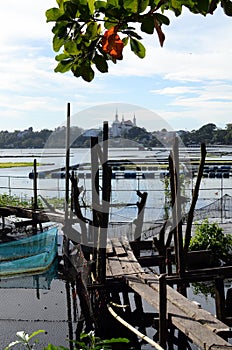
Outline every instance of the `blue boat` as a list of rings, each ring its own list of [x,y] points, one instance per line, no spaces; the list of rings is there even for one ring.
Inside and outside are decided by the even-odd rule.
[[[16,241],[4,243],[0,243],[0,277],[14,276],[20,274],[42,273],[49,269],[52,264],[58,253],[58,246],[57,242],[58,228],[51,228],[51,229],[33,236],[21,239]]]

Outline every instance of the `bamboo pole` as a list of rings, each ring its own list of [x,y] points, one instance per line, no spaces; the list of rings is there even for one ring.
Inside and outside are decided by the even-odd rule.
[[[164,350],[160,345],[151,339],[150,338],[139,331],[127,322],[118,315],[117,314],[108,303],[107,307],[110,313],[114,318],[131,331],[135,334],[140,338],[145,341],[153,347],[158,350]]]

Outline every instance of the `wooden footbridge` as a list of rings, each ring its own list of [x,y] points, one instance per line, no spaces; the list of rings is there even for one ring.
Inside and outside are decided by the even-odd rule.
[[[143,244],[148,245],[152,243],[140,241],[141,237],[145,204],[148,193],[137,191],[137,195],[141,200],[136,203],[138,210],[138,216],[135,222],[134,241],[129,243],[125,237],[117,238],[107,237],[107,233],[111,195],[111,182],[112,174],[111,167],[108,163],[108,122],[103,123],[103,144],[102,150],[96,137],[91,138],[92,219],[83,216],[79,200],[79,196],[83,188],[78,186],[78,180],[73,171],[70,177],[69,151],[70,143],[70,107],[68,103],[67,114],[66,161],[65,212],[61,214],[55,211],[42,213],[38,210],[37,201],[37,190],[36,175],[34,179],[34,202],[32,213],[22,209],[20,215],[30,220],[36,230],[37,224],[47,221],[57,221],[63,224],[64,240],[63,249],[64,261],[72,258],[69,253],[69,241],[81,243],[86,260],[93,264],[93,275],[97,279],[88,285],[88,291],[81,279],[79,272],[74,275],[82,310],[90,327],[92,320],[90,316],[91,310],[91,301],[87,292],[94,291],[107,290],[111,294],[116,287],[117,292],[132,291],[151,306],[158,314],[159,343],[152,342],[152,346],[160,350],[164,349],[168,340],[168,335],[173,328],[177,329],[199,348],[205,350],[232,349],[232,345],[227,340],[232,337],[232,331],[225,321],[224,309],[224,290],[223,279],[227,276],[232,277],[232,267],[221,267],[217,269],[203,269],[192,271],[186,269],[185,259],[191,237],[191,229],[194,216],[194,210],[198,195],[206,154],[205,146],[201,149],[202,157],[187,219],[186,230],[184,240],[182,233],[181,204],[183,199],[178,185],[179,173],[179,158],[177,137],[175,140],[173,148],[169,158],[172,218],[172,228],[165,243],[165,226],[160,230],[159,239],[153,237],[157,255],[148,258],[140,256],[139,252]],[[186,286],[189,282],[209,279],[209,277],[218,281],[216,291],[218,296],[217,318],[205,310],[200,308],[186,297]],[[10,215],[17,214],[16,209],[7,207],[0,210],[0,215],[4,217]],[[160,271],[156,274],[143,267],[158,266]],[[73,223],[79,223],[80,232],[75,230],[75,234],[71,235]],[[177,273],[172,273],[171,258],[175,258],[175,265]],[[171,255],[171,244],[173,240],[175,256]],[[99,174],[100,169],[102,173],[102,186],[100,185]],[[69,197],[69,183],[71,179],[71,201]],[[37,174],[35,161],[33,174]],[[69,272],[70,264],[63,264],[69,266],[65,272]],[[70,350],[74,344],[70,341]],[[181,349],[185,348],[181,343]]]
[[[106,285],[116,281],[121,285],[125,284],[130,287],[133,291],[137,293],[153,308],[158,311],[160,323],[160,343],[165,347],[164,343],[169,322],[184,334],[196,345],[201,349],[232,349],[232,345],[227,342],[223,337],[228,337],[231,328],[208,312],[204,310],[168,285],[169,278],[166,274],[156,275],[145,271],[140,265],[133,252],[127,239],[124,237],[120,239],[113,238],[108,240],[107,249],[106,278]]]

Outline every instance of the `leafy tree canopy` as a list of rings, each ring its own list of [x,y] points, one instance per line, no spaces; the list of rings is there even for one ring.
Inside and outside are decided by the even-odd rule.
[[[56,22],[52,30],[54,35],[53,40],[53,50],[58,53],[56,56],[57,65],[54,71],[63,73],[71,70],[75,77],[82,77],[85,81],[89,82],[94,79],[94,67],[102,73],[108,72],[108,61],[116,62],[123,59],[123,50],[126,45],[130,45],[130,49],[140,58],[144,58],[146,54],[146,49],[141,41],[144,34],[153,35],[158,35],[160,45],[163,46],[165,35],[163,29],[163,25],[169,25],[170,21],[168,15],[172,11],[177,16],[181,15],[183,7],[187,7],[192,13],[204,15],[213,14],[220,3],[226,15],[232,16],[232,0],[168,0],[56,0],[59,7],[51,8],[46,11],[47,22]]]

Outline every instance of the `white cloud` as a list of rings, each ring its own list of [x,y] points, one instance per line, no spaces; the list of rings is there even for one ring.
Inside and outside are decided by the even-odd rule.
[[[163,26],[167,38],[162,49],[159,45],[157,36],[147,36],[143,33],[147,54],[145,59],[141,60],[130,51],[129,45],[124,50],[124,60],[115,64],[109,64],[109,74],[97,73],[94,82],[86,83],[80,78],[76,78],[69,74],[60,74],[53,71],[56,63],[54,58],[55,54],[52,50],[52,35],[51,28],[54,24],[46,23],[45,11],[49,8],[56,6],[56,0],[9,0],[1,3],[0,26],[1,33],[0,42],[2,50],[0,58],[1,74],[0,97],[1,102],[0,109],[2,124],[2,128],[18,128],[30,126],[34,123],[39,128],[57,126],[65,119],[66,102],[71,102],[73,113],[82,109],[92,106],[97,106],[117,100],[130,103],[135,101],[148,104],[150,109],[155,109],[153,101],[155,96],[158,103],[157,112],[174,127],[183,128],[183,124],[189,127],[218,119],[218,122],[226,124],[231,116],[232,71],[231,67],[232,57],[232,48],[231,43],[232,33],[231,18],[223,16],[221,8],[214,15],[205,17],[191,14],[184,10],[184,15],[177,18],[172,16],[170,27]],[[150,130],[154,129],[153,115],[145,115],[143,121],[143,125]],[[125,84],[120,84],[120,78],[132,80],[138,90],[130,94],[130,87]],[[83,117],[81,126],[93,126],[96,120],[89,115],[88,119]],[[149,86],[142,85],[143,77],[150,78]],[[96,121],[100,120],[100,115]]]
[[[46,23],[45,11],[51,7],[56,7],[56,0],[41,0],[37,1],[23,0],[9,0],[7,1],[2,1],[1,4],[0,19],[0,23],[1,33],[5,34],[0,36],[0,44],[4,43],[6,46],[10,42],[18,43],[20,45],[21,42],[31,39],[32,40],[44,38],[49,38],[49,33],[48,28],[52,26]]]

